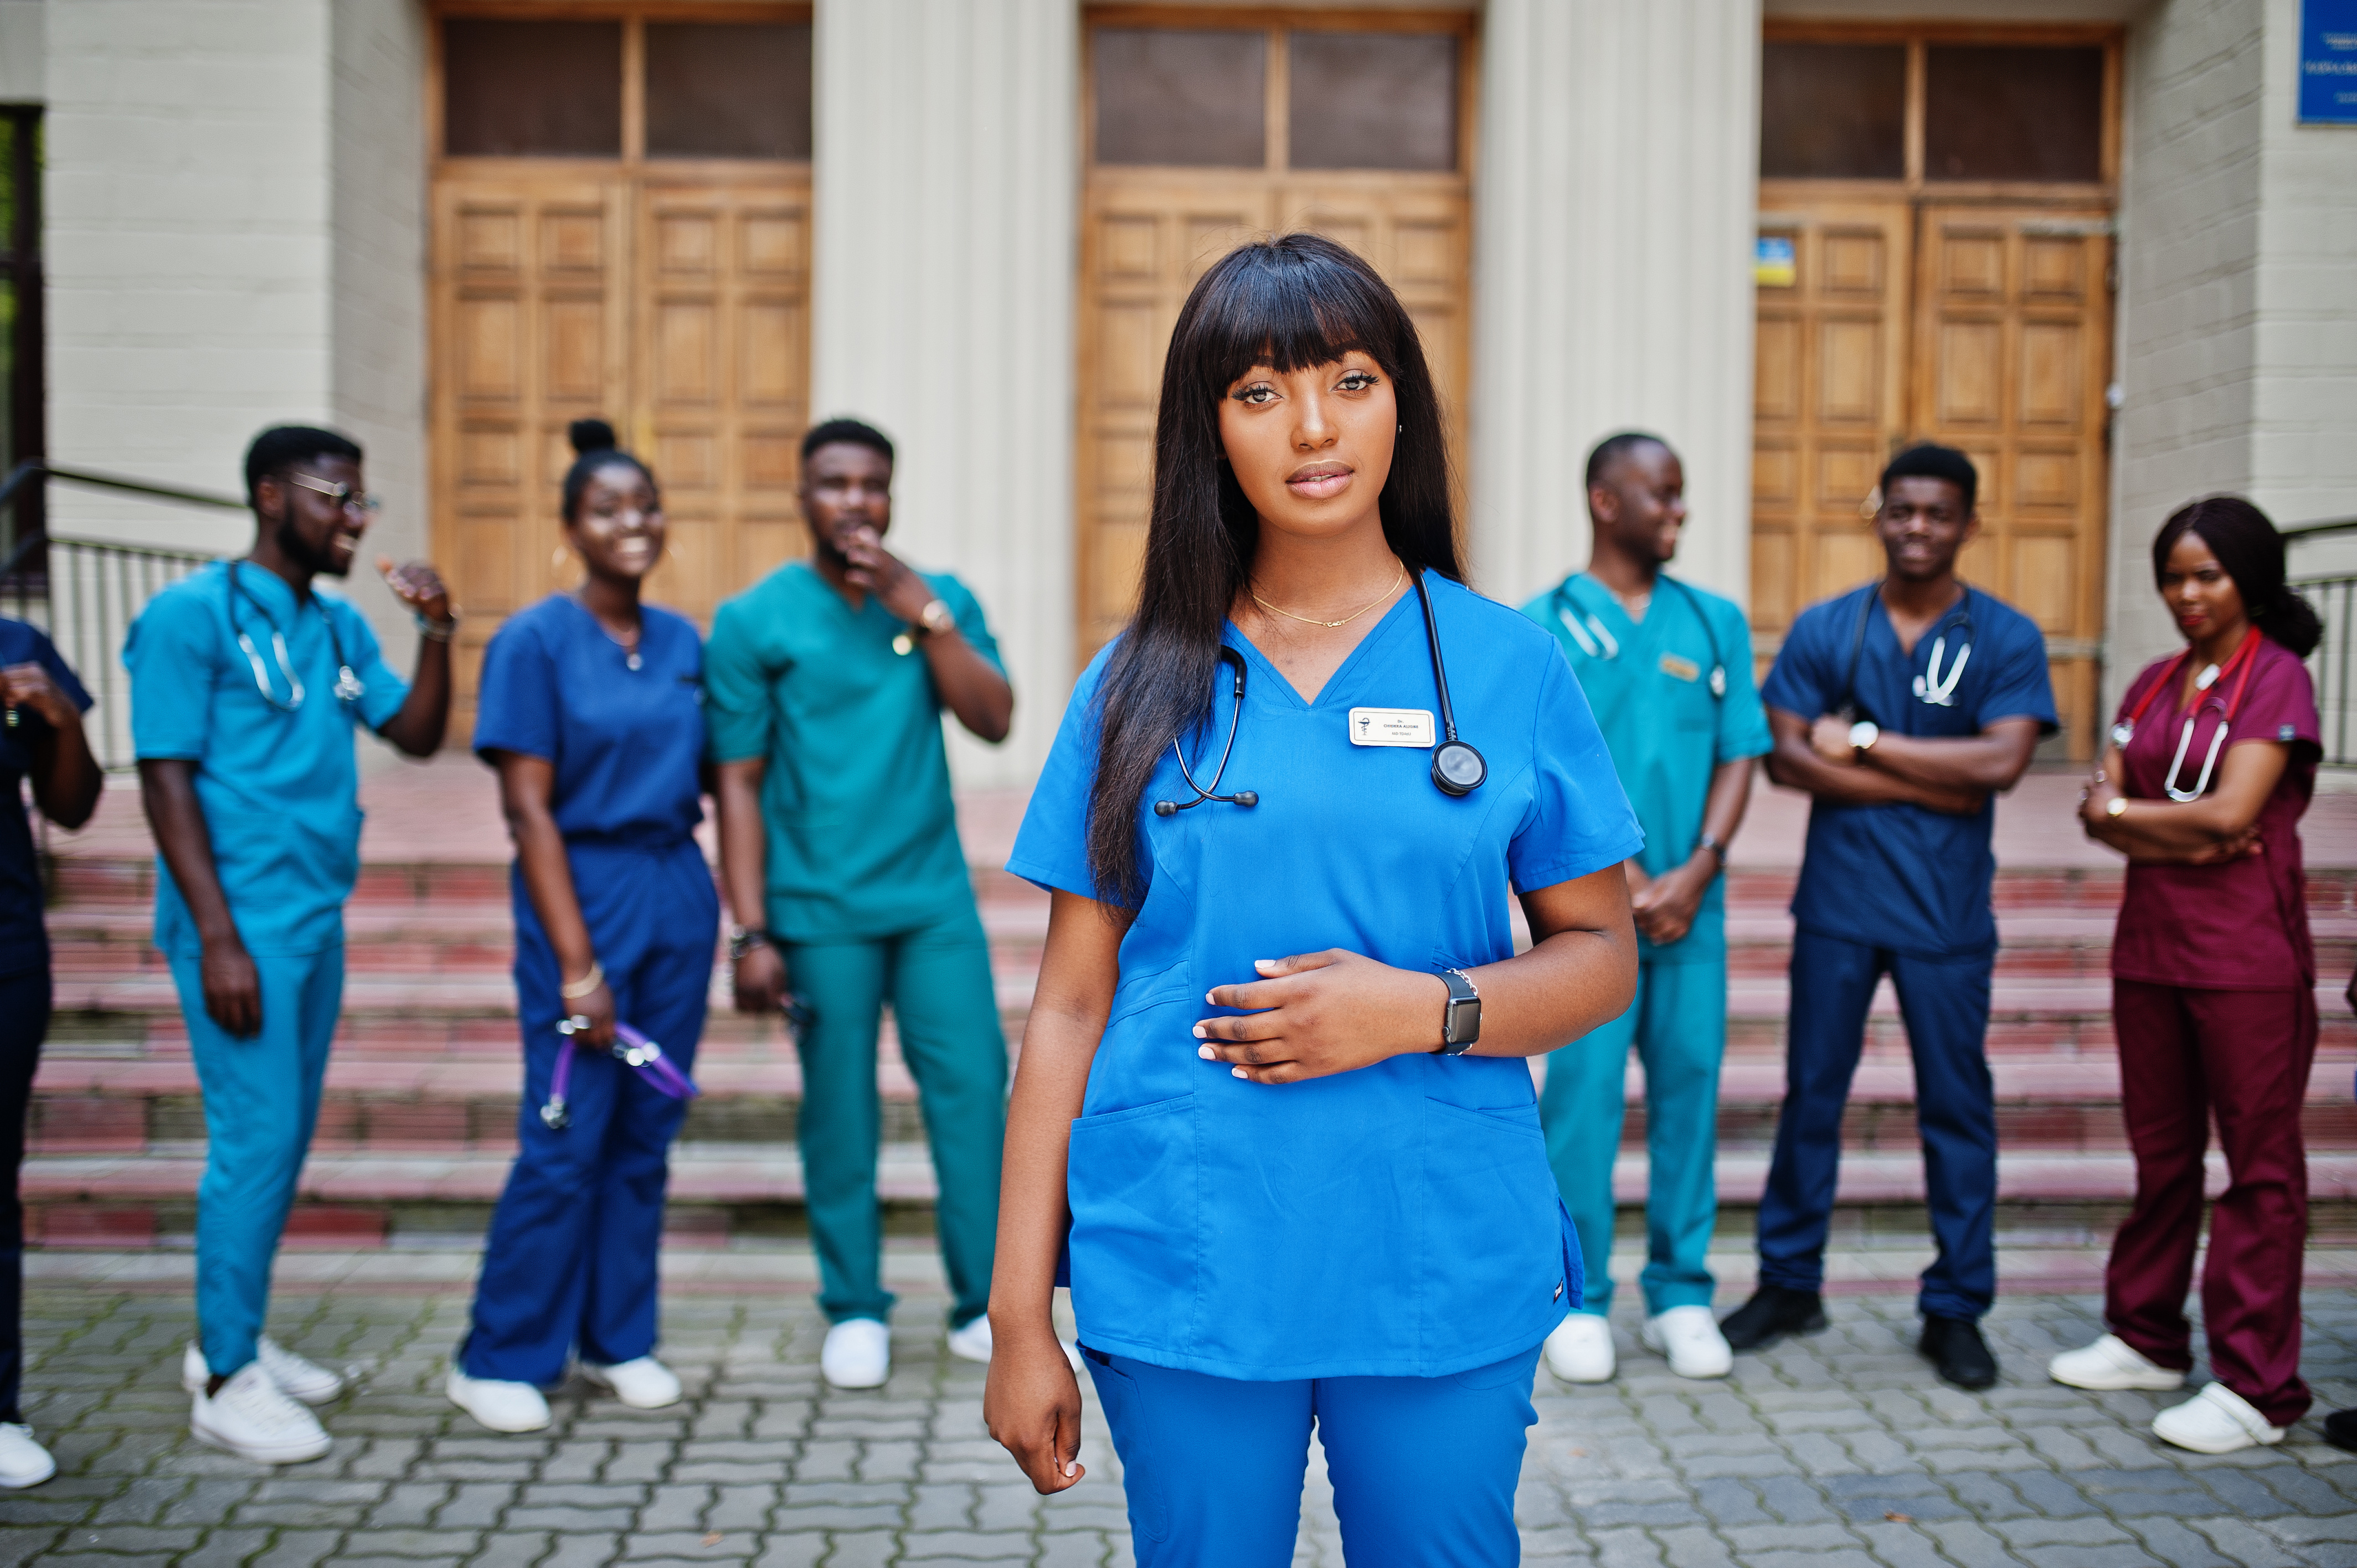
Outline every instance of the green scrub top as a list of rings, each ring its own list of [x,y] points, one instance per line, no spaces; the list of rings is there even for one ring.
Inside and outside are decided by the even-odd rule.
[[[713,757],[721,762],[766,758],[762,800],[767,830],[768,928],[780,940],[805,942],[873,939],[917,929],[974,909],[972,886],[958,835],[942,723],[942,704],[921,650],[898,650],[893,642],[909,629],[871,595],[856,611],[812,566],[797,560],[719,607],[705,653],[705,714]],[[979,603],[955,576],[920,574],[949,607],[962,634],[993,666],[1005,670]]]
[[[1646,837],[1638,863],[1648,875],[1659,875],[1690,859],[1701,837],[1712,773],[1720,763],[1764,755],[1773,744],[1752,675],[1748,618],[1731,601],[1667,576],[1661,577],[1642,622],[1632,620],[1609,588],[1581,572],[1523,606],[1523,612],[1557,637],[1587,698]],[[1713,879],[1687,937],[1664,948],[1640,937],[1641,960],[1667,962],[1724,961],[1724,877]]]

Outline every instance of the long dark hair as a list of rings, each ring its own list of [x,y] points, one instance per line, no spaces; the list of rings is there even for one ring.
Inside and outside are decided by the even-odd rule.
[[[1331,363],[1354,349],[1371,356],[1393,383],[1401,427],[1379,508],[1386,542],[1411,570],[1429,569],[1461,582],[1444,437],[1437,392],[1415,325],[1393,291],[1368,263],[1347,248],[1317,235],[1295,233],[1240,245],[1210,268],[1194,286],[1178,317],[1166,358],[1156,428],[1153,493],[1137,609],[1106,669],[1100,690],[1100,747],[1088,824],[1089,861],[1096,884],[1111,899],[1134,908],[1146,894],[1134,826],[1137,806],[1164,750],[1209,715],[1224,622],[1249,577],[1260,521],[1224,459],[1218,413],[1230,385],[1259,364],[1285,372]]]
[[[2219,495],[2198,499],[2171,514],[2155,537],[2151,552],[2157,585],[2177,542],[2189,532],[2198,535],[2233,580],[2251,620],[2273,639],[2303,659],[2314,650],[2323,636],[2319,615],[2304,597],[2286,583],[2286,541],[2264,511],[2241,496]]]

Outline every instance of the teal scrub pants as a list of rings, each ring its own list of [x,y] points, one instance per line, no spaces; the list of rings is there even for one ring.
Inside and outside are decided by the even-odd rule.
[[[196,1302],[200,1347],[213,1374],[231,1376],[253,1359],[266,1316],[273,1264],[317,1121],[344,979],[345,951],[340,945],[314,953],[252,955],[261,982],[262,1027],[258,1036],[241,1040],[229,1036],[205,1013],[199,959],[174,956],[169,961],[199,1079],[209,1141],[206,1168],[198,1191]]]
[[[782,944],[791,987],[807,1000],[813,1016],[800,1043],[803,1086],[799,1131],[811,1228],[821,1271],[820,1305],[831,1322],[888,1318],[895,1299],[882,1284],[880,1210],[875,1187],[882,1127],[877,1047],[883,1004],[892,1004],[902,1055],[915,1080],[939,1189],[936,1214],[956,1327],[986,1311],[996,1237],[1007,1067],[985,935],[972,908],[933,926],[883,939]]]
[[[1613,1290],[1609,1268],[1615,1211],[1611,1177],[1623,1131],[1626,1062],[1632,1044],[1644,1068],[1648,1144],[1647,1261],[1640,1277],[1649,1314],[1711,1303],[1716,1283],[1706,1262],[1717,1214],[1714,1165],[1719,1074],[1726,1044],[1727,980],[1724,961],[1641,963],[1636,1001],[1623,1016],[1550,1055],[1539,1107],[1552,1166],[1589,1266],[1582,1311],[1609,1315]]]

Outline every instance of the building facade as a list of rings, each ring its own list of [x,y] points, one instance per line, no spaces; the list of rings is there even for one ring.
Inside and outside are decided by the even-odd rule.
[[[501,617],[562,581],[553,510],[569,418],[608,416],[662,476],[677,542],[659,591],[697,615],[805,546],[792,503],[795,441],[813,417],[856,413],[901,443],[896,546],[967,578],[993,614],[1022,699],[1009,746],[957,749],[967,784],[1028,784],[1079,665],[1120,623],[1135,579],[1159,355],[1184,291],[1207,260],[1246,233],[1309,226],[1362,248],[1415,312],[1451,406],[1476,585],[1517,600],[1585,556],[1579,457],[1609,430],[1654,428],[1685,454],[1694,513],[1683,570],[1749,605],[1763,655],[1799,607],[1874,570],[1861,510],[1884,453],[1919,435],[1964,446],[1982,466],[1987,527],[1965,570],[2046,628],[2073,754],[2084,756],[2109,693],[2175,639],[2152,597],[2144,547],[2166,512],[2198,493],[2244,490],[2285,523],[2357,515],[2357,127],[2298,121],[2300,0],[1513,0],[1479,4],[1094,5],[1047,0],[0,0],[0,102],[41,110],[47,444],[54,461],[221,491],[254,428],[294,417],[350,428],[390,503],[375,547],[436,557],[457,586],[472,657]],[[243,523],[64,490],[49,503],[54,534],[235,548]],[[390,642],[408,632],[365,582]]]

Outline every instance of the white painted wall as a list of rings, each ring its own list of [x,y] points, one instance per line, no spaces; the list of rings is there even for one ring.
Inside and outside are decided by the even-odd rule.
[[[46,18],[43,0],[0,0],[0,103],[38,103],[46,99]]]
[[[1073,340],[1077,194],[1078,7],[1070,0],[820,0],[815,15],[813,418],[852,413],[883,427],[899,446],[893,547],[916,564],[955,571],[982,598],[1000,641],[1017,694],[1014,733],[1004,747],[985,748],[951,726],[956,776],[965,788],[1028,786],[1053,736],[1071,683]]]
[[[1579,471],[1587,448],[1602,435],[1633,425],[1658,432],[1683,454],[1693,514],[1675,571],[1746,603],[1749,597],[1750,419],[1760,0],[1491,0],[1486,12],[1476,212],[1471,492],[1474,571],[1484,592],[1517,602],[1586,561],[1590,538]]]
[[[2357,513],[2357,129],[2296,125],[2298,0],[2165,0],[2130,31],[2118,357],[2125,401],[2115,431],[2108,701],[2149,660],[2179,644],[2152,590],[2148,541],[2171,510],[2200,495],[2229,490],[2247,494],[2282,524]],[[2345,545],[2300,547],[2294,567],[2357,560]]]

